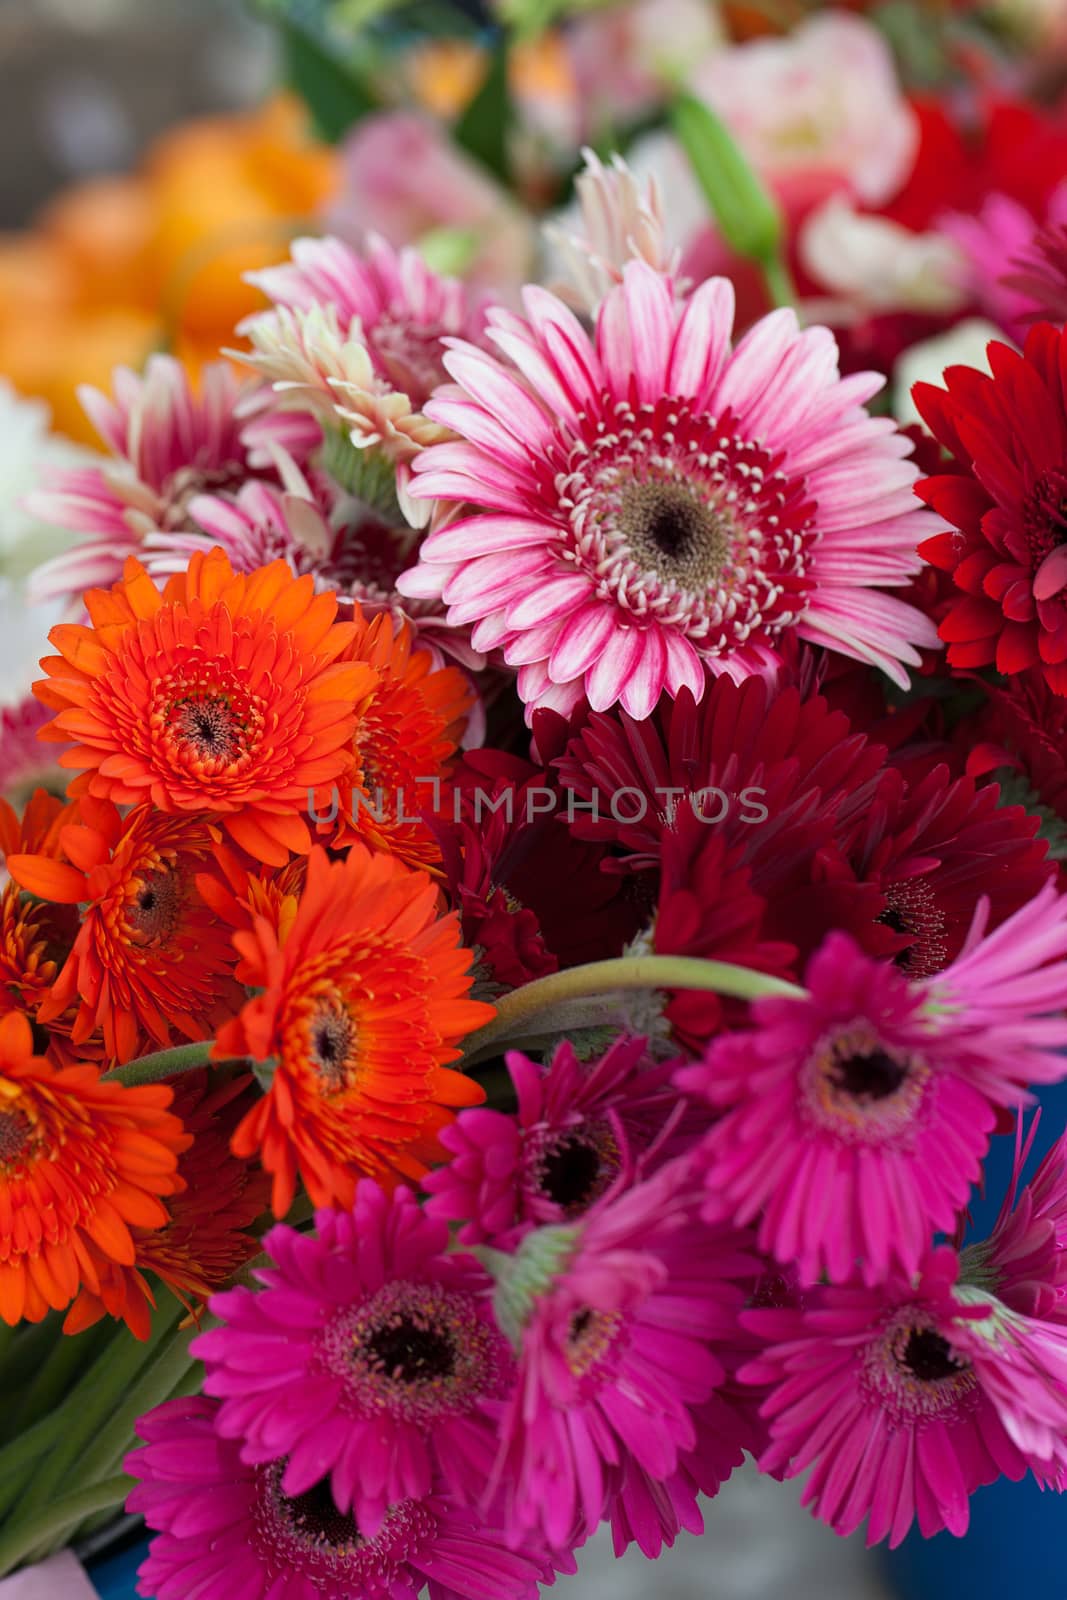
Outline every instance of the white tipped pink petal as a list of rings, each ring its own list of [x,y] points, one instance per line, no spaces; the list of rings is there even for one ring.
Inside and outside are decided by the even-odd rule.
[[[568,308],[542,289],[525,292],[526,319],[496,308],[488,313],[487,338],[501,358],[454,339],[444,364],[462,392],[430,400],[425,413],[460,438],[424,451],[414,465],[413,496],[464,503],[476,511],[427,536],[417,569],[401,578],[401,592],[443,595],[450,619],[518,668],[526,709],[587,700],[599,710],[621,702],[632,715],[647,715],[659,696],[687,686],[700,695],[708,671],[739,677],[771,666],[785,630],[880,668],[899,682],[937,640],[934,626],[917,609],[881,590],[905,585],[921,566],[916,547],[937,523],[915,501],[908,440],[862,408],[883,381],[870,373],[840,379],[834,337],[824,328],[801,329],[788,309],[770,314],[732,348],[733,293],[725,280],[709,280],[680,303],[667,276],[634,259],[602,302],[594,334],[588,335]]]

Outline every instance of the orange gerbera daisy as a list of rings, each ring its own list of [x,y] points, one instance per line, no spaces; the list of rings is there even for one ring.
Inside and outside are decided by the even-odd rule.
[[[132,1265],[137,1254],[130,1227],[157,1227],[166,1223],[169,1215],[160,1197],[179,1191],[178,1157],[189,1143],[179,1119],[168,1110],[173,1094],[164,1084],[130,1088],[100,1079],[92,1064],[60,1068],[33,1054],[31,1027],[24,1016],[14,1011],[0,1019],[0,1317],[6,1324],[42,1320],[50,1309],[63,1310],[73,1302],[83,1284],[96,1293],[108,1264]]]
[[[221,926],[197,888],[196,876],[213,863],[213,835],[206,818],[194,815],[166,815],[143,803],[123,818],[114,804],[86,797],[81,803],[79,820],[60,829],[59,840],[65,861],[46,854],[14,853],[7,858],[10,874],[26,891],[57,904],[86,906],[72,950],[36,1014],[44,1025],[76,1007],[70,1038],[77,1047],[100,1028],[111,1058],[126,1062],[149,1042],[166,1048],[176,1032],[191,1040],[203,1039],[234,1011],[242,995],[233,977],[235,960],[228,930]]]
[[[0,1014],[18,1010],[35,1020],[38,1006],[50,990],[76,938],[79,922],[77,911],[68,906],[57,906],[29,897],[7,874],[8,859],[24,851],[57,858],[61,854],[60,835],[64,826],[77,819],[77,805],[69,805],[38,789],[28,802],[21,820],[8,802],[0,798],[0,998]]]
[[[34,685],[37,696],[57,714],[40,736],[57,741],[79,741],[60,757],[60,765],[83,770],[68,790],[131,805],[149,799],[161,812],[214,812],[236,841],[258,859],[281,866],[291,850],[302,854],[311,844],[305,813],[312,788],[337,781],[350,766],[355,703],[373,681],[373,669],[364,663],[338,659],[355,632],[353,624],[336,622],[337,596],[331,592],[315,595],[312,577],[295,578],[284,560],[237,575],[219,549],[192,556],[187,570],[171,578],[162,595],[134,557],[127,560],[124,579],[110,590],[90,590],[85,599],[92,625],[60,624],[49,635],[60,654],[41,661],[49,679]]]
[[[453,666],[437,667],[429,650],[415,648],[415,632],[407,621],[396,622],[388,612],[365,619],[356,608],[356,634],[342,658],[372,666],[375,677],[356,706],[356,725],[352,749],[354,768],[315,807],[315,816],[333,819],[318,823],[318,832],[337,848],[359,838],[416,866],[433,867],[441,860],[434,834],[419,813],[434,806],[434,785],[440,782],[462,736],[475,696],[465,674]]]
[[[109,1265],[100,1275],[99,1293],[84,1287],[67,1317],[66,1332],[78,1332],[108,1315],[122,1319],[138,1338],[147,1338],[151,1326],[150,1309],[156,1302],[143,1272],[154,1272],[191,1310],[228,1281],[234,1272],[259,1251],[259,1239],[245,1231],[268,1208],[270,1181],[258,1165],[235,1157],[230,1150],[231,1135],[247,1109],[253,1079],[247,1073],[221,1084],[214,1073],[195,1071],[175,1079],[173,1109],[179,1115],[191,1142],[178,1163],[178,1174],[185,1187],[166,1202],[170,1218],[160,1229],[130,1228],[136,1247],[136,1266]]]
[[[480,1103],[485,1093],[474,1081],[444,1064],[457,1058],[456,1042],[493,1016],[493,1008],[469,999],[471,954],[461,947],[456,916],[436,916],[437,892],[429,876],[356,843],[343,861],[331,863],[322,848],[312,850],[304,892],[286,937],[264,918],[257,918],[253,930],[234,935],[243,959],[237,976],[262,989],[219,1034],[215,1052],[221,1058],[246,1056],[273,1066],[272,1086],[236,1130],[232,1147],[239,1156],[258,1152],[274,1178],[272,1200],[275,1215],[284,1216],[293,1200],[298,1171],[315,1205],[351,1205],[360,1175],[420,1177],[439,1151],[435,1135],[453,1118],[450,1108]]]

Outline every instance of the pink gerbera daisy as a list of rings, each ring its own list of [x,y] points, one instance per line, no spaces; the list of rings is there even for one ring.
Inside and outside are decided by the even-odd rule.
[[[125,1459],[125,1472],[141,1481],[126,1503],[159,1532],[139,1573],[141,1594],[165,1600],[329,1600],[358,1595],[361,1600],[417,1600],[429,1581],[432,1600],[537,1600],[538,1583],[552,1583],[553,1569],[574,1571],[573,1560],[556,1552],[551,1560],[535,1540],[515,1549],[471,1512],[437,1491],[421,1501],[407,1500],[390,1507],[376,1535],[366,1535],[350,1512],[339,1510],[324,1479],[302,1494],[288,1495],[283,1488],[284,1460],[252,1466],[242,1462],[239,1444],[218,1434],[218,1403],[199,1397],[168,1401],[140,1419],[136,1428],[145,1445]]]
[[[446,336],[478,337],[483,319],[463,282],[436,274],[413,247],[397,251],[380,236],[371,235],[362,256],[336,238],[301,238],[293,242],[290,262],[247,275],[268,297],[276,308],[247,318],[237,330],[250,338],[254,352],[244,358],[270,379],[283,402],[335,414],[349,426],[354,445],[376,448],[403,467],[430,440],[445,436],[440,426],[429,421],[424,403],[447,376],[442,361]]]
[[[573,1542],[574,1531],[592,1533],[619,1487],[614,1471],[625,1463],[651,1484],[664,1484],[699,1443],[692,1410],[704,1404],[726,1375],[713,1346],[733,1336],[746,1284],[755,1278],[759,1265],[747,1248],[747,1238],[731,1229],[701,1227],[690,1164],[682,1157],[623,1193],[609,1191],[576,1226],[554,1225],[526,1235],[514,1256],[489,1255],[498,1278],[497,1313],[518,1347],[519,1381],[505,1415],[496,1473],[512,1532],[540,1528],[553,1547]]]
[[[926,1538],[945,1528],[960,1536],[968,1529],[970,1494],[1002,1474],[1018,1481],[1030,1466],[1041,1482],[1059,1483],[1067,1442],[1067,1331],[1017,1315],[988,1293],[957,1283],[959,1262],[948,1247],[927,1254],[918,1279],[894,1278],[880,1288],[828,1287],[813,1290],[802,1308],[748,1311],[741,1320],[769,1343],[761,1355],[741,1369],[742,1380],[773,1386],[762,1410],[770,1425],[771,1443],[760,1459],[760,1468],[792,1477],[809,1471],[802,1501],[844,1537],[868,1519],[867,1542],[899,1544],[915,1520]]]
[[[359,1184],[352,1213],[319,1211],[316,1238],[279,1225],[263,1241],[272,1265],[257,1273],[265,1289],[236,1288],[213,1298],[211,1308],[224,1325],[199,1337],[195,1352],[206,1364],[205,1392],[222,1399],[216,1427],[223,1436],[240,1440],[243,1459],[257,1464],[286,1456],[280,1483],[285,1494],[300,1496],[329,1474],[334,1501],[368,1534],[378,1534],[392,1504],[428,1495],[436,1478],[460,1499],[477,1500],[494,1458],[500,1404],[515,1380],[511,1351],[494,1323],[488,1276],[471,1255],[448,1255],[448,1224],[425,1215],[411,1191],[401,1188],[390,1195],[368,1179]]]
[[[933,1230],[951,1231],[978,1175],[998,1105],[1019,1103],[1025,1083],[1058,1081],[1067,1073],[1060,1051],[1067,1043],[1067,901],[1048,888],[983,941],[984,907],[977,914],[974,932],[957,961],[933,978],[911,983],[892,966],[864,955],[846,934],[832,934],[808,965],[806,999],[762,999],[751,1007],[756,1028],[715,1039],[703,1064],[681,1070],[676,1080],[686,1092],[703,1093],[722,1115],[703,1142],[709,1215],[759,1223],[760,1245],[784,1262],[796,1261],[805,1281],[846,1281],[859,1270],[868,1283],[879,1283],[891,1270],[914,1273]]]
[[[916,646],[935,643],[933,625],[908,604],[880,590],[905,584],[919,566],[916,541],[940,523],[915,507],[910,445],[889,420],[871,418],[862,406],[884,383],[872,373],[839,379],[837,345],[828,329],[798,330],[794,312],[782,309],[759,321],[732,352],[733,290],[726,279],[710,279],[679,305],[669,280],[642,261],[632,261],[600,309],[593,339],[564,305],[542,288],[525,290],[526,320],[498,307],[488,312],[488,333],[504,360],[456,342],[444,364],[465,393],[431,400],[426,413],[462,437],[423,454],[412,493],[480,508],[427,538],[418,567],[399,582],[405,594],[443,596],[455,625],[472,624],[476,649],[502,649],[528,708],[549,705],[567,712],[585,698],[599,711],[620,702],[633,717],[646,718],[662,692],[703,691],[707,668],[739,675],[766,669],[784,630],[878,666],[905,685],[904,664],[919,665]]]
[[[142,376],[126,368],[115,369],[113,399],[87,386],[80,391],[81,402],[112,456],[101,465],[57,470],[49,475],[46,486],[27,497],[27,507],[41,519],[84,534],[85,540],[36,569],[31,590],[35,598],[78,597],[89,587],[109,587],[122,578],[126,557],[139,554],[145,535],[152,529],[177,530],[190,526],[190,501],[199,493],[235,489],[253,474],[238,412],[243,391],[227,362],[205,367],[194,393],[187,370],[171,356],[153,355]]]
[[[545,1068],[516,1051],[507,1053],[506,1064],[517,1098],[516,1115],[477,1107],[464,1113],[438,1137],[453,1159],[424,1178],[430,1214],[463,1224],[457,1237],[467,1245],[493,1239],[512,1230],[570,1220],[583,1214],[613,1184],[622,1167],[625,1148],[643,1153],[678,1099],[670,1085],[670,1067],[653,1068],[647,1063],[644,1038],[618,1038],[598,1060],[581,1062],[569,1040],[560,1044]]]
[[[961,1256],[964,1279],[990,1289],[1014,1311],[1052,1321],[1067,1322],[1067,1134],[1060,1138],[1047,1153],[1030,1181],[1020,1188],[1020,1180],[1039,1126],[1040,1112],[1033,1117],[1028,1135],[1023,1139],[1021,1118],[1017,1126],[1015,1169],[995,1226],[987,1239],[968,1245]]]

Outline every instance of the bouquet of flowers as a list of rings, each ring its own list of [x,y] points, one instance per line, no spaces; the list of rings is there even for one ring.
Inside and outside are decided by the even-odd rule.
[[[924,96],[872,21],[836,11],[754,38],[741,9],[648,0],[545,30],[553,7],[510,6],[494,32],[417,40],[360,6],[274,8],[313,108],[351,133],[337,233],[295,238],[288,260],[251,274],[263,301],[197,381],[168,353],[83,398],[106,453],[49,464],[21,514],[65,530],[66,546],[31,573],[30,597],[60,614],[31,694],[2,713],[0,834],[0,1577],[96,1532],[125,1504],[153,1533],[139,1592],[163,1600],[533,1600],[599,1526],[655,1559],[748,1455],[765,1474],[800,1477],[813,1515],[872,1544],[967,1529],[971,1494],[1000,1476],[1067,1486],[1067,1136],[1034,1161],[1035,1091],[1067,1078],[1067,485],[1067,115],[1044,84],[1054,30],[1035,14],[991,27],[948,6],[920,21],[941,93]],[[988,1238],[968,1233],[968,1208],[993,1141],[1014,1141],[1014,1176]],[[448,67],[469,86],[458,111],[359,104],[372,80],[387,95]],[[577,97],[530,88],[546,61],[612,74]],[[629,154],[576,149],[609,103]],[[689,40],[701,21],[705,45],[648,65],[633,39]],[[536,210],[552,207],[539,268],[531,267]],[[946,369],[945,341],[979,348]]]

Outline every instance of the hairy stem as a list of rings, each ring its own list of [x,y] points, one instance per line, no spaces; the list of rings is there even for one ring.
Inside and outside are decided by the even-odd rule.
[[[498,999],[496,1018],[467,1039],[463,1058],[465,1067],[520,1037],[543,1035],[604,1022],[604,997],[639,990],[708,991],[746,1000],[772,996],[802,998],[806,991],[783,980],[733,964],[682,957],[647,955],[620,957],[573,968],[540,978]]]

